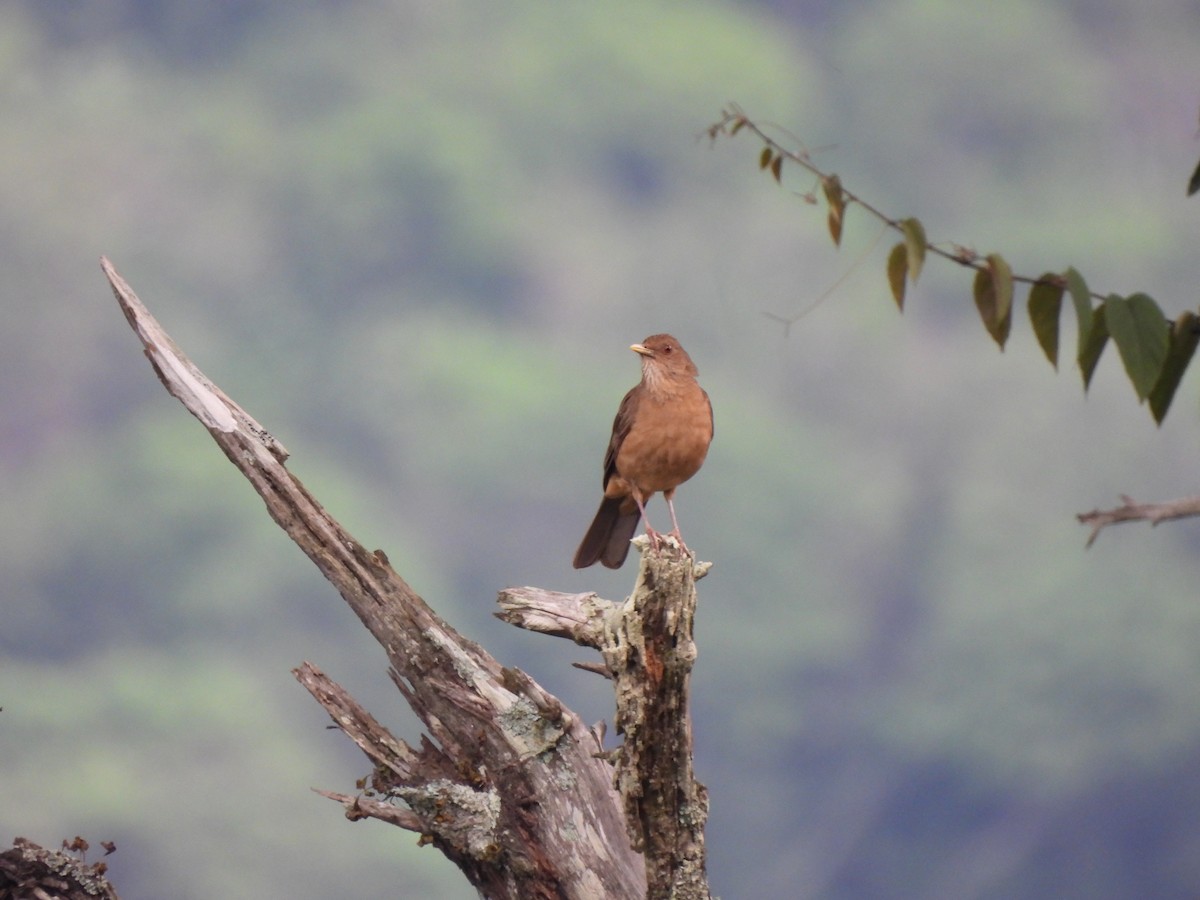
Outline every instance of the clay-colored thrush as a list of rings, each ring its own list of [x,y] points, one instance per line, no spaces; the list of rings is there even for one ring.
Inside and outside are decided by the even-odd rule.
[[[671,533],[685,550],[672,502],[675,489],[695,474],[703,463],[713,436],[713,417],[709,397],[696,381],[697,368],[675,338],[667,334],[655,334],[630,348],[641,356],[642,381],[625,395],[614,421],[611,439],[604,460],[604,499],[573,560],[574,568],[584,568],[599,561],[611,569],[622,566],[640,519],[646,518],[646,534],[657,549],[661,536],[651,528],[644,507],[655,492],[662,492],[667,502],[673,526]]]

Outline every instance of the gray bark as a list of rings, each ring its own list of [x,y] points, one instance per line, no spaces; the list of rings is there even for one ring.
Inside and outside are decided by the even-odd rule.
[[[703,827],[707,812],[705,790],[692,779],[687,687],[695,652],[690,633],[695,606],[694,578],[705,570],[675,548],[658,555],[644,547],[635,593],[621,606],[585,594],[572,611],[576,624],[558,631],[536,627],[533,611],[521,614],[502,597],[503,616],[525,627],[562,634],[599,650],[617,689],[617,729],[626,739],[616,755],[604,752],[602,737],[522,671],[506,667],[445,623],[391,567],[382,551],[368,551],[335,521],[284,466],[288,451],[184,355],[106,259],[101,265],[127,318],[164,387],[194,415],[264,500],[269,515],[319,568],[386,652],[393,681],[428,731],[416,748],[395,737],[313,664],[303,663],[294,673],[344,733],[360,747],[374,768],[357,793],[319,792],[341,804],[349,819],[374,818],[417,833],[451,859],[487,898],[705,898]]]

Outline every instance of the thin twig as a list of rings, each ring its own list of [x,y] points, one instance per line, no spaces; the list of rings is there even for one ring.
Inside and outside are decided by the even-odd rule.
[[[1102,529],[1113,524],[1136,521],[1148,521],[1152,526],[1164,521],[1189,517],[1200,516],[1200,496],[1193,496],[1158,503],[1138,504],[1128,495],[1121,495],[1122,506],[1107,510],[1095,510],[1077,515],[1079,522],[1092,528],[1086,546],[1091,547]]]
[[[772,136],[761,126],[748,117],[738,104],[732,104],[722,113],[722,118],[707,129],[706,133],[712,141],[721,135],[732,135],[741,130],[748,130],[775,154],[790,161],[816,176],[824,184],[832,175],[815,164],[809,151],[793,149]],[[977,271],[983,271],[987,264],[974,250],[959,244],[950,244],[950,250],[935,243],[928,243],[928,251],[949,261]],[[841,183],[840,188],[846,205],[857,205],[886,226],[903,235],[902,220],[888,215]],[[1011,280],[1031,285],[1046,283],[1046,276],[1036,277],[1014,274]],[[1093,292],[1089,294],[1094,300],[1103,301],[1104,295]],[[801,143],[795,136],[788,134],[791,139]]]

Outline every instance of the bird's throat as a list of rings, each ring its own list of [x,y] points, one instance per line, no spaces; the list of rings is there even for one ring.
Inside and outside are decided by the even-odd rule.
[[[686,385],[688,379],[675,376],[649,361],[643,364],[643,384],[648,394],[656,399],[662,400],[678,395]]]

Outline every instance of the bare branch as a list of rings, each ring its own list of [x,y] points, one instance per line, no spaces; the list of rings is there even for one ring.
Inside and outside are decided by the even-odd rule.
[[[269,514],[323,573],[384,649],[396,684],[438,744],[423,739],[420,753],[393,738],[340,689],[309,665],[296,673],[331,714],[335,723],[361,745],[374,765],[370,789],[376,795],[357,801],[356,812],[421,832],[461,869],[482,895],[491,898],[639,898],[645,895],[645,867],[626,836],[611,766],[599,757],[595,734],[524,673],[505,667],[438,617],[388,563],[382,551],[369,552],[334,520],[283,465],[288,452],[185,356],[106,259],[101,264],[120,305],[164,386],[196,417],[263,499]],[[396,796],[409,805],[412,816],[392,814],[379,805]]]
[[[572,667],[585,671],[600,675],[611,680],[611,674],[606,665],[602,663],[580,662],[572,662]]]
[[[456,863],[485,897],[652,898],[708,899],[703,832],[708,808],[706,791],[693,777],[689,685],[696,654],[692,631],[696,602],[695,581],[707,572],[668,537],[663,552],[636,538],[641,560],[634,592],[620,605],[591,594],[565,594],[532,587],[502,592],[500,618],[527,629],[564,637],[600,651],[617,696],[616,725],[625,742],[617,752],[604,751],[602,727],[590,729],[524,672],[504,666],[442,621],[392,569],[382,551],[368,552],[331,518],[285,467],[286,451],[188,360],[106,260],[104,270],[163,384],[194,414],[262,497],[271,516],[318,566],[387,652],[392,680],[429,731],[419,750],[395,738],[345,691],[308,662],[294,674],[374,764],[358,795],[319,791],[342,805],[350,819],[375,818],[419,833]]]
[[[1098,509],[1076,515],[1080,523],[1092,527],[1086,546],[1091,547],[1102,529],[1113,524],[1136,521],[1148,521],[1152,526],[1164,521],[1200,515],[1200,496],[1193,496],[1158,503],[1140,504],[1127,495],[1121,495],[1122,506],[1107,510]]]
[[[314,666],[307,662],[292,671],[296,678],[328,712],[338,728],[356,743],[375,764],[391,771],[401,779],[411,779],[420,769],[421,763],[416,752],[402,741],[396,739],[345,691]]]
[[[706,790],[695,780],[692,762],[692,732],[689,706],[690,674],[697,655],[692,633],[696,602],[695,581],[709,571],[710,563],[695,563],[669,535],[665,540],[666,553],[654,553],[643,535],[632,542],[642,555],[635,590],[623,604],[616,604],[591,594],[567,594],[535,588],[512,588],[500,593],[500,618],[518,626],[571,639],[580,644],[601,649],[604,665],[574,664],[612,678],[617,699],[616,726],[625,743],[611,754],[616,763],[618,787],[625,803],[626,823],[633,844],[645,853],[650,898],[709,899],[704,834],[708,805]]]
[[[0,898],[46,898],[50,900],[118,900],[118,895],[105,876],[108,866],[103,860],[88,864],[85,859],[88,842],[79,837],[70,842],[64,841],[62,850],[48,850],[22,837],[15,837],[12,848],[0,853]]]
[[[361,795],[354,796],[317,789],[313,789],[317,794],[340,803],[345,807],[347,820],[356,821],[366,818],[374,818],[417,833],[423,833],[423,824],[419,816],[407,809],[369,797]]]
[[[707,885],[704,828],[708,813],[707,789],[694,779],[690,708],[690,675],[697,655],[692,633],[696,602],[695,579],[708,571],[709,564],[696,565],[692,557],[670,552],[659,555],[645,547],[645,537],[634,540],[641,545],[642,557],[636,587],[606,635],[602,654],[614,677],[617,700],[616,729],[625,739],[616,760],[618,787],[624,799],[630,838],[647,856],[648,897],[681,900],[707,900],[711,896]],[[667,537],[668,546],[678,547]]]
[[[569,638],[579,645],[600,649],[606,622],[616,608],[614,603],[600,598],[594,592],[571,594],[530,587],[501,590],[497,601],[501,608],[494,616],[518,627],[559,637]]]

